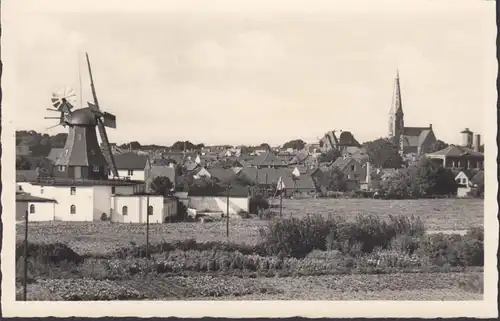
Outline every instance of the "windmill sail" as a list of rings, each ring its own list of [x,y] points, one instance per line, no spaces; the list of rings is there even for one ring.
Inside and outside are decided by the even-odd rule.
[[[99,118],[97,127],[104,147],[102,150],[104,156],[108,163],[111,168],[111,171],[114,177],[119,177],[118,172],[114,158],[112,153],[111,146],[108,139],[105,127],[106,126],[103,120]],[[100,110],[93,80],[89,58],[86,52],[87,65],[89,70],[90,82],[92,93],[94,100],[95,109]]]

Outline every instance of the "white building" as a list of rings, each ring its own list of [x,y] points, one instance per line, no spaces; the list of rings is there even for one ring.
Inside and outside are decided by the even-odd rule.
[[[149,201],[150,223],[164,223],[166,217],[174,215],[177,209],[175,200],[166,199],[160,195],[144,195],[144,183],[136,181],[101,180],[97,181],[85,180],[81,181],[69,180],[49,180],[33,182],[17,182],[24,193],[30,193],[30,201],[17,201],[19,207],[16,211],[16,216],[21,215],[35,202],[35,214],[28,217],[32,221],[72,221],[85,222],[107,220],[114,222],[146,223],[147,218],[146,214]],[[37,204],[42,203],[42,199],[52,206]]]
[[[143,181],[146,179],[145,170],[146,166],[150,161],[148,155],[138,155],[137,153],[129,152],[119,155],[115,155],[114,158],[119,177],[122,178],[129,178],[130,180]],[[109,171],[108,176],[111,180],[114,176]]]
[[[29,194],[21,192],[17,192],[16,195],[16,221],[24,221],[26,215],[28,215],[28,219],[31,221],[50,221],[54,220],[54,217],[56,202],[55,200],[33,196]]]

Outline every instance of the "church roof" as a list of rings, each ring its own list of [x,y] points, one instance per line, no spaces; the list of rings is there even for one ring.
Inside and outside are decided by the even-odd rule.
[[[439,151],[432,153],[427,154],[427,156],[441,156],[454,157],[467,156],[484,157],[484,154],[465,147],[453,145],[449,145],[449,146]]]

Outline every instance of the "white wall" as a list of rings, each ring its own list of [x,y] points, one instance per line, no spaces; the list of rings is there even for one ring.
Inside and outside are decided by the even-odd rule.
[[[111,198],[112,192],[111,194],[112,186],[93,186],[93,198],[94,202],[93,207],[93,221],[100,221],[102,213],[105,213],[107,218],[109,218],[111,213]]]
[[[24,202],[29,205],[28,206],[27,211],[28,209],[28,220],[31,221],[52,221],[54,220],[55,210],[57,203],[53,202]],[[32,204],[34,207],[35,213],[30,213],[29,211]]]
[[[130,177],[131,180],[145,180],[145,173],[144,169],[134,169],[133,172],[132,176],[128,174],[128,170],[118,170],[118,174],[120,178],[125,177]],[[113,176],[111,173],[108,177],[112,180]]]
[[[113,209],[111,219],[114,222],[137,223],[146,223],[147,217],[146,218],[147,208],[147,196],[142,195],[140,196],[120,196],[116,195],[111,197],[111,208]],[[149,205],[153,207],[153,213],[149,218],[150,223],[164,223],[163,196],[149,196]],[[123,207],[127,205],[127,215],[123,215]]]
[[[229,211],[230,215],[234,215],[241,211],[249,212],[249,198],[245,197],[229,197]],[[194,196],[189,198],[195,202],[191,203],[201,203],[207,200],[214,200],[219,208],[219,210],[223,212],[227,212],[227,197],[202,197]],[[199,208],[196,210],[205,210],[200,208]]]

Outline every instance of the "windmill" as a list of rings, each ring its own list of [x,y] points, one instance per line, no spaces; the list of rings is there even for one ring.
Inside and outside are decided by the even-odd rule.
[[[59,158],[56,162],[57,171],[55,176],[78,179],[107,179],[108,175],[110,169],[114,177],[118,177],[118,173],[107,135],[105,127],[116,128],[116,117],[112,114],[100,110],[93,82],[89,59],[87,54],[87,60],[89,71],[94,104],[88,102],[88,107],[73,110],[74,99],[76,95],[73,90],[66,88],[52,94],[52,104],[55,109],[47,109],[61,114],[57,117],[45,117],[45,119],[58,119],[59,122],[51,128],[61,125],[69,128],[68,138]],[[103,149],[99,145],[95,127],[97,127],[103,144]]]

